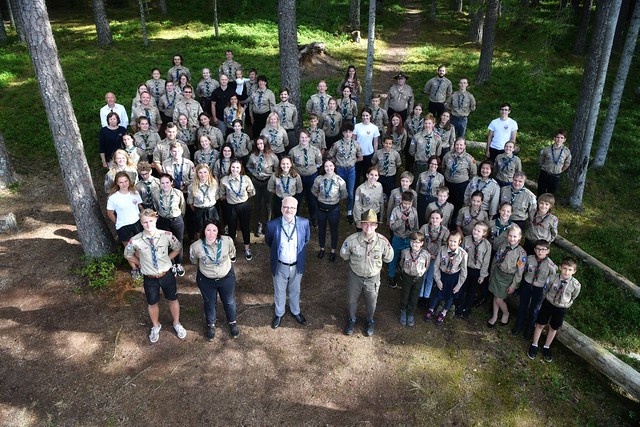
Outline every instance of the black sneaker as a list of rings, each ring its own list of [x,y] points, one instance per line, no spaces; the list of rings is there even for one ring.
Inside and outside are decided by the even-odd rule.
[[[239,329],[236,323],[232,323],[230,324],[229,325],[231,338],[237,338],[239,335],[240,334]]]
[[[206,335],[208,340],[211,341],[215,338],[215,325],[208,325],[207,329],[207,333]]]
[[[366,327],[364,331],[364,336],[369,337],[373,336],[375,329],[375,323],[372,319],[371,321],[368,321]]]
[[[530,359],[534,360],[536,357],[538,350],[538,346],[531,344],[528,350],[527,354]]]
[[[553,360],[552,354],[550,348],[546,347],[543,347],[542,350],[544,362],[552,362]]]
[[[347,215],[347,220],[348,224],[353,225],[354,223],[354,217],[351,213],[350,215]]]
[[[356,323],[356,319],[354,318],[352,319],[350,318],[345,328],[344,329],[344,334],[350,336],[353,334]]]

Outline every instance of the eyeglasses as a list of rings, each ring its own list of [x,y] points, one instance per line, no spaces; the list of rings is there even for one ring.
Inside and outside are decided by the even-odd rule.
[[[297,207],[289,206],[282,206],[282,209],[289,210],[297,210]]]
[[[191,91],[184,91],[185,94],[190,94],[193,92]]]
[[[542,252],[550,250],[547,248],[541,247],[537,247],[533,249],[536,251],[542,251]]]

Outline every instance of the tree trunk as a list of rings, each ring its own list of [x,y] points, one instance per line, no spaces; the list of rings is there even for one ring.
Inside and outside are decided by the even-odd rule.
[[[214,23],[215,37],[218,38],[219,36],[219,26],[218,15],[217,4],[217,0],[213,0],[213,13]]]
[[[350,0],[349,21],[349,29],[352,36],[352,41],[359,43],[361,40],[360,26],[361,26],[360,18],[361,10],[361,0]]]
[[[57,48],[52,32],[48,14],[44,0],[17,0],[17,16],[19,20],[19,26],[23,28],[49,124],[61,169],[63,182],[77,226],[78,235],[86,255],[92,257],[101,257],[110,253],[113,247],[113,240],[101,211],[85,155],[83,144],[67,86],[59,60]]]
[[[0,9],[0,42],[6,42],[8,38],[4,22],[4,19]]]
[[[364,105],[370,105],[370,101],[372,96],[373,67],[374,55],[375,31],[376,5],[376,1],[370,0],[369,8],[368,27],[368,39],[367,54],[365,76],[365,96]]]
[[[112,36],[103,0],[92,0],[93,8],[94,18],[97,34],[97,38],[98,46],[102,48],[106,47],[110,45],[112,41]]]
[[[6,0],[7,9],[9,14],[10,22],[11,26],[16,29],[16,25],[13,12],[13,7],[11,3],[11,0]]]
[[[485,8],[486,0],[470,0],[470,10],[471,20],[470,31],[469,35],[471,43],[481,44],[483,39],[483,31],[485,16]]]
[[[297,38],[296,4],[295,0],[278,0],[278,22],[280,65],[281,81],[282,87],[289,88],[290,102],[296,106],[298,111],[302,111],[300,87],[300,75],[299,54]],[[301,125],[302,114],[299,114],[298,123],[294,124],[297,130]]]
[[[431,21],[435,21],[437,17],[437,2],[436,0],[432,0],[431,3],[430,13],[430,17]]]
[[[492,62],[499,6],[499,0],[488,0],[486,15],[483,32],[483,38],[478,70],[476,80],[476,84],[481,84],[490,80],[492,71]]]
[[[633,57],[640,28],[640,0],[635,5],[632,17],[628,28],[627,35],[623,51],[618,70],[612,91],[606,117],[604,123],[598,148],[594,160],[593,167],[603,167],[605,163],[616,121],[626,81]]]
[[[583,6],[582,13],[575,44],[574,46],[573,53],[577,55],[582,55],[585,53],[588,30],[593,0],[583,0]]]
[[[591,40],[590,51],[583,75],[583,79],[571,136],[570,148],[573,159],[568,173],[572,183],[572,193],[569,200],[570,206],[576,209],[581,208],[586,181],[590,154],[599,112],[615,30],[615,26],[620,8],[621,0],[598,0],[596,8],[596,20]]]
[[[159,4],[160,10],[162,15],[165,16],[168,14],[168,10],[166,0],[159,0]]]
[[[616,25],[616,29],[612,48],[614,52],[619,52],[622,47],[623,42],[623,38],[625,38],[625,34],[624,32],[628,25],[629,17],[632,12],[632,0],[622,0],[620,11]],[[634,0],[633,3],[638,3]]]
[[[456,10],[459,14],[460,13],[463,11],[463,0],[456,0]]]
[[[149,45],[149,41],[148,39],[146,26],[145,15],[143,0],[138,0],[140,12],[141,20],[141,25],[143,40],[144,47],[148,47]]]
[[[13,167],[7,150],[4,141],[3,135],[0,133],[0,189],[3,190],[9,187],[13,183],[17,182],[17,178],[16,173]]]
[[[21,26],[20,14],[20,10],[18,6],[18,0],[9,0],[10,11],[13,21],[14,27],[19,38],[22,43],[26,43],[26,38]]]

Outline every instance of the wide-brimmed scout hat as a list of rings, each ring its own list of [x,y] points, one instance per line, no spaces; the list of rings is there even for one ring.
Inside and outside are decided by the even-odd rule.
[[[394,76],[393,79],[398,80],[400,78],[404,78],[408,80],[410,78],[405,74],[406,73],[400,72]]]
[[[362,214],[360,219],[359,222],[360,224],[365,223],[374,223],[379,224],[382,223],[378,221],[378,219],[377,215],[375,211],[371,209],[369,209]]]

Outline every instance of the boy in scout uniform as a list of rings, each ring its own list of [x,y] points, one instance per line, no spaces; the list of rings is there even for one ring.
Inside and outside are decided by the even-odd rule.
[[[134,271],[136,270],[144,276],[143,284],[148,306],[148,312],[153,325],[149,336],[150,342],[154,343],[158,341],[161,327],[159,320],[159,309],[158,304],[160,297],[160,288],[169,303],[169,307],[173,320],[173,326],[179,339],[185,339],[186,331],[179,321],[180,308],[178,300],[176,281],[175,277],[170,271],[172,267],[172,261],[180,252],[183,244],[170,232],[157,229],[157,213],[150,209],[144,209],[139,216],[144,231],[131,238],[124,250],[124,255]]]
[[[459,137],[464,137],[465,135],[468,122],[468,117],[476,108],[476,101],[474,96],[470,93],[467,90],[469,84],[467,79],[464,78],[459,80],[459,90],[449,96],[445,104],[447,110],[451,112],[451,123],[455,129],[455,134]]]
[[[380,283],[380,272],[384,262],[389,263],[393,258],[393,250],[388,240],[380,234],[375,233],[379,223],[375,211],[369,210],[362,214],[360,224],[362,231],[353,234],[346,239],[339,253],[343,259],[349,262],[348,280],[347,284],[348,322],[344,330],[345,335],[352,335],[357,321],[356,314],[359,297],[364,294],[367,311],[367,321],[364,335],[369,337],[374,334],[375,326],[374,317]]]
[[[160,191],[159,179],[152,176],[153,167],[147,161],[142,161],[138,163],[137,168],[140,179],[135,185],[136,190],[140,195],[143,202],[142,204],[145,209],[154,209],[153,197],[153,193]]]
[[[317,87],[318,91],[317,94],[312,95],[307,102],[305,107],[308,114],[313,113],[317,115],[320,121],[319,126],[322,127],[324,120],[324,114],[327,112],[329,99],[333,98],[327,92],[327,86],[326,81],[320,80]]]
[[[293,160],[295,166],[301,177],[303,188],[304,197],[307,203],[309,211],[309,218],[313,227],[317,228],[317,218],[316,214],[317,206],[317,200],[313,195],[311,191],[315,180],[318,175],[318,169],[322,163],[322,156],[320,150],[310,144],[310,135],[308,131],[304,129],[300,131],[299,140],[299,144],[290,151],[290,156]]]
[[[568,147],[564,146],[566,139],[566,131],[559,129],[554,136],[554,143],[540,151],[539,157],[540,171],[538,181],[538,195],[546,193],[556,194],[558,188],[561,174],[565,172],[569,167],[571,163],[572,157]]]
[[[381,135],[385,135],[387,128],[389,124],[389,118],[388,114],[380,105],[380,94],[374,94],[371,99],[371,107],[372,115],[371,122],[377,126]]]

